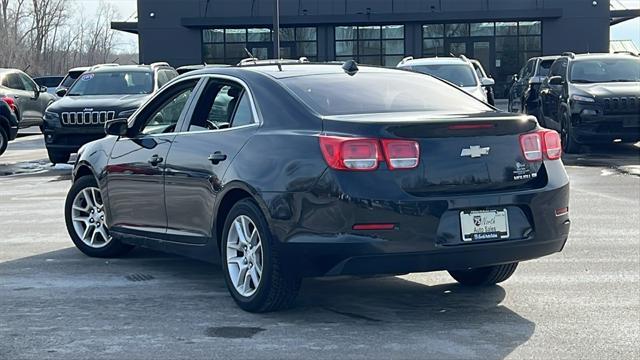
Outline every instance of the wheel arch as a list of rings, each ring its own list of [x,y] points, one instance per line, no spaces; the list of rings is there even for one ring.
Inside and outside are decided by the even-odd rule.
[[[86,176],[93,176],[96,181],[99,185],[99,179],[91,165],[85,161],[80,161],[76,166],[73,172],[72,177],[72,182],[76,181],[80,178]]]
[[[238,202],[244,199],[250,199],[254,201],[262,211],[264,216],[269,218],[268,208],[264,200],[259,195],[258,191],[245,183],[237,181],[228,184],[225,186],[225,190],[218,195],[219,201],[217,201],[215,212],[215,219],[213,225],[213,232],[218,250],[219,251],[225,224],[227,217],[232,207]]]

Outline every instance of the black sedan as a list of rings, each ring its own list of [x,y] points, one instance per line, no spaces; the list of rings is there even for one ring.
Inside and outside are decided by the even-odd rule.
[[[221,263],[229,291],[240,307],[251,312],[273,311],[292,305],[302,277],[317,276],[393,274],[446,270],[463,285],[490,285],[510,278],[519,262],[562,251],[569,232],[569,182],[561,160],[560,138],[556,132],[540,128],[534,118],[499,112],[449,84],[429,76],[400,70],[358,66],[352,61],[343,64],[312,64],[255,66],[205,69],[181,75],[157,93],[128,119],[111,120],[105,127],[109,136],[81,148],[73,173],[73,185],[67,197],[65,214],[68,231],[75,245],[88,256],[111,257],[122,255],[134,246],[148,247]]]

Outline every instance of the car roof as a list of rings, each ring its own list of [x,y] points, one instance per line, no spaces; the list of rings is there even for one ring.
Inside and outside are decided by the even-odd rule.
[[[153,68],[149,65],[110,65],[108,66],[97,66],[93,68],[89,69],[92,73],[111,72],[152,72]]]
[[[555,56],[542,56],[537,58],[541,60],[542,61],[552,61],[556,60],[561,57],[557,55],[553,55]]]
[[[414,59],[408,60],[402,64],[402,66],[413,65],[421,65],[440,64],[444,65],[465,64],[470,64],[468,60],[466,60],[456,57],[433,57],[431,58],[426,58]]]
[[[264,74],[274,78],[279,79],[306,76],[320,75],[341,74],[346,75],[345,71],[340,63],[321,64],[301,63],[299,64],[283,64],[279,66],[275,65],[269,65],[247,66],[230,68],[224,69],[226,70],[250,71]],[[385,73],[396,74],[402,70],[372,66],[358,65],[358,73]]]
[[[601,53],[592,53],[588,54],[576,54],[573,58],[569,57],[572,61],[577,61],[591,59],[609,59],[613,58],[624,59],[632,58],[639,59],[637,56],[628,54],[621,54]]]
[[[90,67],[74,67],[76,68],[72,68],[67,72],[80,72],[80,71],[84,72],[90,69]]]

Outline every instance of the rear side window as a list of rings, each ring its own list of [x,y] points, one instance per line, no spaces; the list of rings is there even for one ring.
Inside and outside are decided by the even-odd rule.
[[[177,72],[169,70],[160,70],[159,69],[157,79],[158,77],[158,87],[160,88],[162,87],[178,75]]]
[[[18,90],[25,90],[24,84],[17,73],[10,73],[6,75],[3,81],[3,86]]]
[[[220,82],[216,80],[210,80],[202,94],[198,103],[194,111],[194,115],[191,120],[189,131],[220,130],[220,129],[233,128],[254,123],[254,120],[249,96],[242,86],[234,83]]]
[[[540,76],[545,77],[549,75],[550,70],[553,63],[553,60],[545,60],[541,62],[539,66],[537,76]]]
[[[77,71],[72,71],[74,72],[69,72],[68,74],[63,80],[59,86],[61,86],[67,88],[71,87],[76,80],[83,74],[83,72]]]
[[[491,108],[459,89],[432,77],[416,73],[398,71],[393,73],[369,73],[361,72],[352,77],[345,74],[330,74],[302,76],[282,79],[281,82],[308,106],[320,115],[338,115],[406,112],[446,112],[454,114],[465,114],[492,111]]]

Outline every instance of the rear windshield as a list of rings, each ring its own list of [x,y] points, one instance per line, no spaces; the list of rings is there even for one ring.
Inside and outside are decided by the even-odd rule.
[[[574,61],[570,73],[570,81],[574,83],[594,83],[617,82],[640,82],[640,59],[631,58],[619,58],[597,59],[584,60]]]
[[[108,71],[110,72],[85,73],[77,80],[69,90],[68,96],[99,95],[117,95],[121,94],[125,95],[134,94],[150,94],[153,90],[153,73],[144,71]]]
[[[367,73],[361,72],[352,77],[345,74],[329,74],[304,76],[281,79],[282,83],[287,87],[305,103],[316,112],[323,116],[358,114],[390,113],[397,112],[447,112],[457,114],[468,114],[493,110],[478,100],[458,89],[432,77],[415,73],[398,71],[394,73]]]
[[[56,87],[60,84],[61,78],[59,77],[46,77],[42,78],[38,78],[34,79],[35,83],[41,86],[52,87]]]
[[[550,69],[552,65],[554,62],[554,60],[545,60],[541,62],[539,66],[537,76],[545,77],[549,75]]]
[[[477,85],[476,77],[471,66],[464,64],[433,64],[429,65],[411,65],[409,69],[422,73],[434,76],[448,81],[460,87],[471,87]]]

